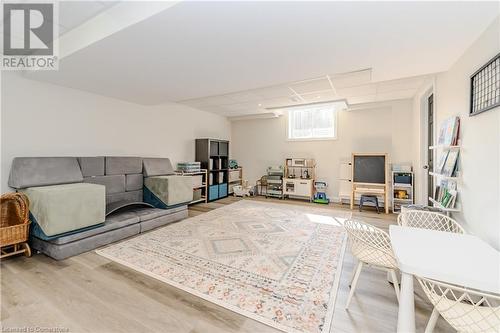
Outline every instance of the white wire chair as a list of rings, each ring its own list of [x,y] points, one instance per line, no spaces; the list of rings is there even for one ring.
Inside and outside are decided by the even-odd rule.
[[[440,314],[453,328],[462,333],[496,332],[500,332],[500,295],[490,294],[478,291],[471,290],[437,281],[420,277],[416,277],[423,289],[426,295],[434,306],[435,311],[430,320],[432,329]],[[426,332],[433,332],[430,330],[426,329]]]
[[[453,219],[441,213],[428,211],[416,210],[407,210],[399,214],[397,220],[399,225],[402,226],[427,229],[462,234],[466,234],[465,230]],[[438,310],[434,308],[426,328],[425,333],[432,332],[439,316]]]
[[[438,212],[434,212],[417,210],[409,210],[399,214],[398,219],[398,224],[401,226],[405,226],[419,228],[429,229],[434,230],[454,233],[465,234],[465,230],[453,219],[445,215]]]
[[[348,309],[350,303],[355,291],[356,287],[363,265],[367,265],[376,268],[388,271],[391,275],[398,302],[399,302],[399,285],[396,270],[398,266],[393,253],[389,235],[384,231],[371,225],[358,221],[349,219],[344,222],[344,227],[347,232],[351,251],[354,256],[358,259],[358,263],[354,271],[350,286],[351,288],[345,308]]]

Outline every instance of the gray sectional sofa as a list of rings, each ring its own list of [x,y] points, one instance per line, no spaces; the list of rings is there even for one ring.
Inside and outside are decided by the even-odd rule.
[[[103,157],[21,157],[13,159],[8,185],[27,194],[30,200],[30,213],[33,224],[30,239],[33,248],[57,260],[64,259],[187,217],[187,203],[192,200],[191,180],[187,177],[175,176],[169,158],[151,158],[107,156]],[[150,178],[169,179],[170,186],[162,186],[162,190],[172,192],[152,194],[144,185],[144,176]],[[143,192],[148,192],[147,198]]]

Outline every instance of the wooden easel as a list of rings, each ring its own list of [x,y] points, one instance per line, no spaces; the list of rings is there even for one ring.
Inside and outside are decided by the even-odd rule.
[[[352,172],[352,188],[350,202],[350,208],[353,209],[354,207],[355,194],[365,195],[369,195],[384,196],[384,205],[385,213],[388,214],[389,212],[389,192],[388,169],[388,153],[353,153],[351,162]],[[385,164],[384,168],[385,176],[385,183],[370,183],[354,182],[354,160],[355,156],[385,156]]]

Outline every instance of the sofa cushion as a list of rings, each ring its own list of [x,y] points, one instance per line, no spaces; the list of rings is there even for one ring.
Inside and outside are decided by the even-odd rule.
[[[105,156],[105,175],[130,174],[135,174],[142,173],[142,158],[138,157],[127,157]]]
[[[83,182],[83,177],[76,157],[17,157],[13,159],[8,182],[8,185],[17,189],[39,186],[54,185]]]
[[[109,175],[105,176],[85,177],[83,182],[88,183],[104,185],[106,189],[106,195],[118,193],[125,192],[126,184],[125,185],[126,179],[125,175]]]
[[[175,173],[172,166],[171,161],[167,158],[143,158],[143,171],[145,177],[155,176],[170,175],[174,175]]]
[[[33,237],[31,241],[33,249],[37,250],[57,260],[60,260],[86,252],[97,248],[120,240],[125,238],[133,236],[139,233],[141,229],[140,223],[136,223],[128,226],[102,233],[76,241],[71,242],[64,244],[55,244]]]
[[[186,205],[184,205],[181,210],[177,211],[173,213],[161,216],[153,219],[142,221],[139,223],[140,227],[140,231],[141,233],[149,230],[163,226],[170,223],[178,221],[184,219],[188,217],[188,210]]]
[[[143,174],[141,173],[139,174],[127,174],[126,177],[126,191],[142,190],[143,186]]]
[[[190,177],[172,175],[170,176],[160,176],[148,177],[144,180],[145,184],[144,189],[144,201],[149,203],[158,208],[163,208],[189,202],[193,199],[193,193],[192,182]]]
[[[105,166],[104,157],[102,156],[100,157],[78,157],[78,159],[83,177],[100,176],[104,176],[105,172]]]
[[[139,218],[140,222],[146,221],[152,219],[158,218],[158,217],[167,215],[175,213],[186,209],[186,206],[180,206],[170,209],[148,208],[135,208],[130,211],[134,212]]]
[[[123,201],[128,202],[142,202],[143,200],[143,193],[142,189],[137,191],[133,191],[125,192],[120,193],[110,194],[106,196],[106,204],[111,204],[117,202]]]
[[[30,212],[35,221],[40,227],[45,235],[51,236],[83,228],[104,222],[105,218],[105,188],[101,185],[80,183],[72,184],[57,185],[38,187],[32,187],[20,190],[27,195],[30,201]]]
[[[95,228],[83,231],[79,233],[75,233],[65,236],[50,240],[51,243],[56,244],[64,244],[76,241],[106,232],[131,225],[139,222],[140,220],[137,214],[134,212],[123,211],[125,212],[119,212],[109,215],[104,222],[102,226]]]
[[[106,216],[107,216],[125,208],[127,208],[127,211],[131,211],[134,208],[152,208],[154,207],[150,204],[140,201],[130,202],[132,201],[119,201],[111,203],[110,203],[106,205]]]

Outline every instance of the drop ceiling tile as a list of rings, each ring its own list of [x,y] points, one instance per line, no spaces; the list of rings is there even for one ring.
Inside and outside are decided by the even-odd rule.
[[[425,78],[421,77],[416,78],[404,79],[381,82],[377,83],[377,93],[385,93],[393,91],[412,89],[417,89],[423,85]]]
[[[197,100],[203,100],[203,104],[207,106],[216,106],[234,104],[234,100],[230,98],[225,95],[218,95],[220,96],[215,96],[207,97]]]
[[[293,89],[296,93],[300,94],[304,94],[316,92],[331,89],[331,86],[329,81],[326,77],[323,77],[319,78],[303,81],[290,84],[289,87]]]
[[[225,96],[238,103],[241,102],[253,102],[261,100],[260,96],[250,91],[243,91],[245,92],[241,92],[229,94],[225,95]]]
[[[261,103],[264,108],[276,108],[283,107],[302,103],[304,102],[294,97],[285,97],[283,98],[277,98],[265,100]]]
[[[341,97],[351,97],[358,96],[375,95],[377,91],[377,86],[374,84],[369,84],[365,85],[357,86],[347,88],[337,89],[337,95]]]
[[[241,110],[245,110],[258,109],[260,103],[251,102],[248,102],[244,103],[235,103],[221,106],[223,109],[231,111],[232,110],[238,111]]]
[[[374,94],[372,95],[358,96],[346,98],[349,105],[359,104],[364,103],[368,103],[375,102],[376,100],[376,95]]]
[[[307,102],[314,102],[329,101],[335,99],[336,99],[337,95],[331,90],[324,90],[326,91],[321,91],[313,93],[307,94],[301,94],[301,97]]]
[[[289,90],[287,85],[277,85],[279,86],[274,86],[263,88],[262,88],[251,90],[252,93],[257,95],[261,97],[263,99],[269,99],[282,97],[286,97],[290,95],[291,95],[291,91]]]
[[[404,90],[399,90],[386,93],[378,93],[376,99],[376,101],[386,101],[391,100],[406,99],[411,98],[415,95],[417,90],[415,89],[406,89]]]
[[[335,89],[352,87],[355,86],[363,85],[371,83],[372,71],[371,69],[362,70],[348,73],[329,75]]]

